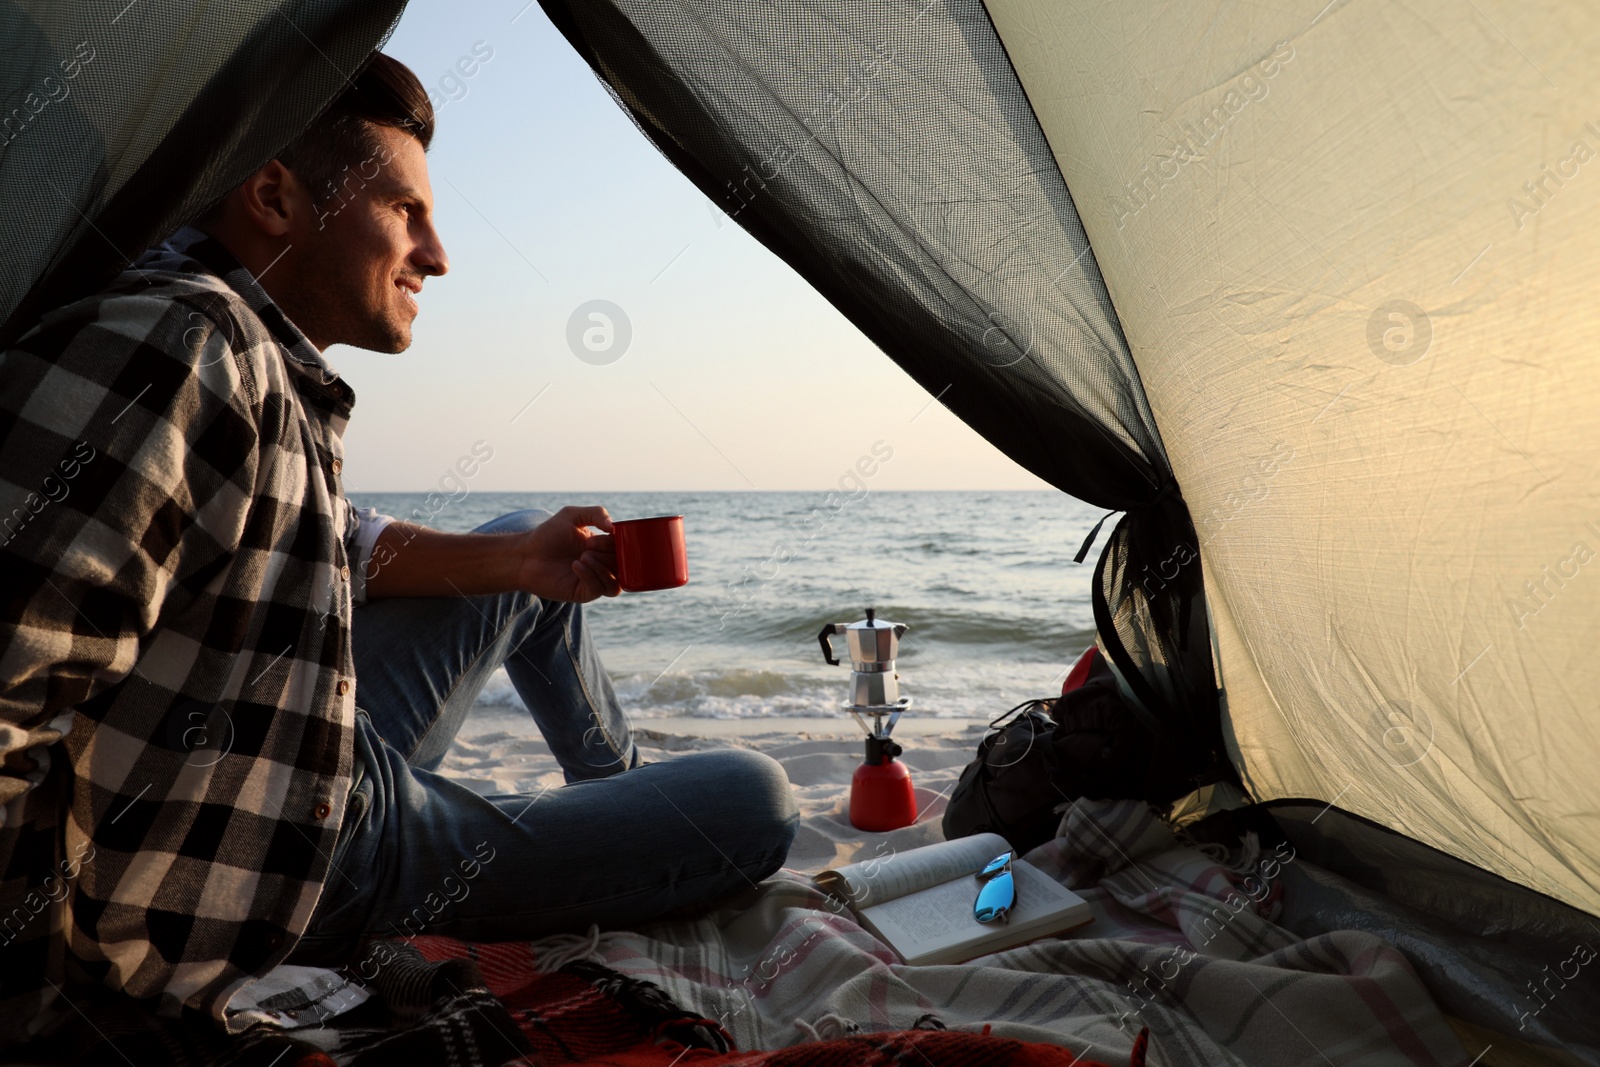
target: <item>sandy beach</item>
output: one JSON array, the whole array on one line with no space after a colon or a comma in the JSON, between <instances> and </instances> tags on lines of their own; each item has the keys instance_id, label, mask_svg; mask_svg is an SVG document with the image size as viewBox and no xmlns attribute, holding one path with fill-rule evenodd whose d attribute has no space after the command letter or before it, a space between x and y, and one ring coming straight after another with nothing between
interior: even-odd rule
<instances>
[{"instance_id":1,"label":"sandy beach","mask_svg":"<svg viewBox=\"0 0 1600 1067\"><path fill-rule=\"evenodd\" d=\"M885 834L861 832L850 826L847 815L850 779L862 759L863 735L855 721L842 715L837 719L811 717L743 719L657 718L635 723L634 736L646 761L670 760L691 752L730 747L753 748L774 757L786 768L803 817L786 867L811 874L886 846L898 851L944 839L939 825L948 794L974 753L988 723L905 717L895 726L894 735L906 749L902 758L912 774L921 814L914 825ZM475 712L462 729L439 771L483 793L534 792L564 784L561 770L527 714L498 710L486 714Z\"/></svg>"}]
</instances>

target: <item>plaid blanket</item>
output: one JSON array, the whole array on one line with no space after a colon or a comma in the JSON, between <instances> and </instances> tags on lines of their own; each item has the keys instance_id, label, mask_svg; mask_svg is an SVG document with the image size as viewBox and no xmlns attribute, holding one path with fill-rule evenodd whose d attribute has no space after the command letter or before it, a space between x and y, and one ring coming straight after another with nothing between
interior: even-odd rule
<instances>
[{"instance_id":1,"label":"plaid blanket","mask_svg":"<svg viewBox=\"0 0 1600 1067\"><path fill-rule=\"evenodd\" d=\"M1272 923L1282 901L1282 870L1300 861L1287 846L1265 851L1252 841L1227 858L1184 843L1138 802L1078 802L1065 810L1060 834L1026 858L1089 900L1095 917L1085 928L955 966L905 966L808 877L789 870L763 884L755 901L695 920L651 924L635 931L556 937L529 944L474 945L428 936L389 943L370 1001L318 1027L288 1031L258 1030L234 1039L137 1015L127 1001L74 1003L93 1026L64 1027L28 1063L235 1064L262 1067L427 1063L474 1067L513 1063L670 1067L689 1057L700 1067L859 1067L926 1062L945 1067L1089 1067L1096 1064L1206 1065L1365 1064L1467 1067L1473 1061L1402 955L1373 935L1346 930L1302 940ZM309 985L277 994L266 1009L313 1013L339 993Z\"/></svg>"},{"instance_id":2,"label":"plaid blanket","mask_svg":"<svg viewBox=\"0 0 1600 1067\"><path fill-rule=\"evenodd\" d=\"M1078 801L1065 810L1059 835L1025 857L1090 901L1095 920L1071 932L955 966L906 966L804 875L787 871L763 884L761 898L743 910L599 936L593 957L624 974L650 980L685 1007L724 1025L740 1048L772 1048L857 1032L907 1027L930 1012L949 1028L972 1031L988 1025L994 1034L1029 1042L1056 1043L1116 1064L1130 1061L1139 1032L1147 1027L1152 1064L1275 1067L1290 1063L1467 1067L1482 1046L1466 1051L1403 955L1375 935L1345 930L1303 940L1272 923L1281 906L1284 868L1302 862L1288 846L1263 850L1252 840L1227 858L1184 843L1141 802Z\"/></svg>"},{"instance_id":3,"label":"plaid blanket","mask_svg":"<svg viewBox=\"0 0 1600 1067\"><path fill-rule=\"evenodd\" d=\"M460 1067L582 1064L586 1067L671 1067L693 1052L697 1067L873 1067L922 1059L946 1067L1108 1067L1059 1046L1042 1046L980 1034L947 1032L930 1014L909 1031L854 1036L770 1052L736 1052L720 1025L682 1010L655 985L572 955L565 944L470 944L436 936L383 942L385 960L372 982L378 995L332 1024L291 1030L260 1027L230 1038L206 1022L196 1025L154 1018L126 997L79 997L74 1005L87 1025L65 1027L22 1052L28 1063L94 1065L117 1063L246 1067L376 1067L400 1064ZM293 1017L327 1012L329 995L339 992L320 977L270 995L263 1008ZM1132 1067L1144 1067L1142 1048L1129 1061Z\"/></svg>"}]
</instances>

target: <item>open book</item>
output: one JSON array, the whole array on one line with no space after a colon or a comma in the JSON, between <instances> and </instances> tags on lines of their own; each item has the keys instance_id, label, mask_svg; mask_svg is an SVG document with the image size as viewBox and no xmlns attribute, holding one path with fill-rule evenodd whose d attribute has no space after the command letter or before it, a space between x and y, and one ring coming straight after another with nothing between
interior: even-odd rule
<instances>
[{"instance_id":1,"label":"open book","mask_svg":"<svg viewBox=\"0 0 1600 1067\"><path fill-rule=\"evenodd\" d=\"M907 964L949 964L1002 950L1085 923L1092 918L1088 902L1023 860L1012 860L1017 897L1008 923L979 923L974 916L974 904L981 885L975 876L989 861L1012 849L1004 839L990 832L926 846L821 872L815 879L825 890L847 901L863 925L892 947Z\"/></svg>"}]
</instances>

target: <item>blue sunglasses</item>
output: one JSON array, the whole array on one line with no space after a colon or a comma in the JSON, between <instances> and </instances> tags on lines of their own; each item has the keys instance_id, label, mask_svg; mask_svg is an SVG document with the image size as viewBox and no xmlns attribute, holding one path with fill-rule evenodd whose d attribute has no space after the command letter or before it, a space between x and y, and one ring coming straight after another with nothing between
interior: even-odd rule
<instances>
[{"instance_id":1,"label":"blue sunglasses","mask_svg":"<svg viewBox=\"0 0 1600 1067\"><path fill-rule=\"evenodd\" d=\"M1008 923L1010 914L1016 903L1016 892L1014 876L1011 868L1013 853L1009 851L988 862L975 876L983 884L974 903L974 918L981 923Z\"/></svg>"}]
</instances>

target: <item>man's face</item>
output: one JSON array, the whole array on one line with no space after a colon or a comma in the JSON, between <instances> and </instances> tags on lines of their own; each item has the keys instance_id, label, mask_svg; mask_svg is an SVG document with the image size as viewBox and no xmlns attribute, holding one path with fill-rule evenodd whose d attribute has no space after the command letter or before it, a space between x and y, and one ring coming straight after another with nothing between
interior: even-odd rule
<instances>
[{"instance_id":1,"label":"man's face","mask_svg":"<svg viewBox=\"0 0 1600 1067\"><path fill-rule=\"evenodd\" d=\"M319 349L338 342L378 352L399 353L411 344L411 325L420 310L416 298L426 276L446 273L449 263L432 221L432 199L424 149L414 136L392 127L374 128L381 148L374 156L349 167L340 186L319 212L299 215L289 234L293 264L276 280L263 271L263 286L286 289L278 303Z\"/></svg>"}]
</instances>

